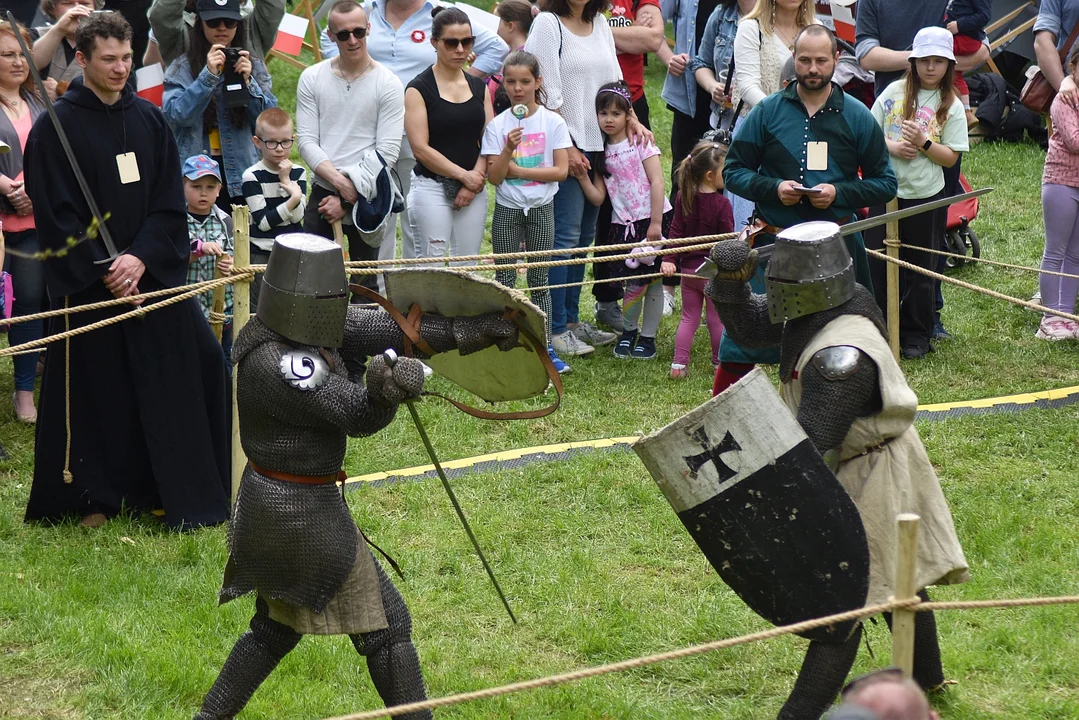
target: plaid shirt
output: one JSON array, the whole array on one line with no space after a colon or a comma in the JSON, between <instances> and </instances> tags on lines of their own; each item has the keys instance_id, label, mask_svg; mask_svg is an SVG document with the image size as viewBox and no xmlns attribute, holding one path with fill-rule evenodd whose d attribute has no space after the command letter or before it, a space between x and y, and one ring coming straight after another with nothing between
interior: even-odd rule
<instances>
[{"instance_id":1,"label":"plaid shirt","mask_svg":"<svg viewBox=\"0 0 1079 720\"><path fill-rule=\"evenodd\" d=\"M200 255L190 261L186 283L191 284L214 279L217 258L213 256L203 256L197 253L201 244L211 242L219 244L231 257L234 253L234 244L228 216L214 205L210 214L203 222L188 214L188 229L191 245L191 255ZM205 316L209 320L213 302L213 290L209 290L197 296ZM231 314L233 302L232 285L226 285L224 313Z\"/></svg>"}]
</instances>

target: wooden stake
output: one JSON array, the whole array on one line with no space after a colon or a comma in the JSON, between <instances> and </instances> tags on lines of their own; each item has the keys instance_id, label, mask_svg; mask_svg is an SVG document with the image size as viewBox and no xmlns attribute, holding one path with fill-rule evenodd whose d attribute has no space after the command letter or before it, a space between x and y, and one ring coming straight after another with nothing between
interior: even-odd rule
<instances>
[{"instance_id":1,"label":"wooden stake","mask_svg":"<svg viewBox=\"0 0 1079 720\"><path fill-rule=\"evenodd\" d=\"M920 517L915 514L905 513L897 516L898 533L896 573L894 586L896 600L904 600L914 597L917 592L916 580L917 562L917 536ZM892 664L902 669L906 678L912 677L916 612L908 609L896 609L893 614L892 631Z\"/></svg>"},{"instance_id":2,"label":"wooden stake","mask_svg":"<svg viewBox=\"0 0 1079 720\"><path fill-rule=\"evenodd\" d=\"M900 356L899 285L899 266L892 262L888 262L886 270L887 296L887 325L889 337L889 345L897 361ZM899 221L893 221L886 224L886 237L885 242L887 255L892 258L899 259ZM887 205L886 212L892 212L898 210L898 199L893 199Z\"/></svg>"},{"instance_id":3,"label":"wooden stake","mask_svg":"<svg viewBox=\"0 0 1079 720\"><path fill-rule=\"evenodd\" d=\"M235 502L242 474L247 463L240 440L240 427L237 402L237 370L233 368L232 414L232 501ZM234 267L246 267L250 265L250 210L245 206L233 206L234 238ZM235 340L250 318L250 290L253 277L249 277L233 284L233 336Z\"/></svg>"},{"instance_id":4,"label":"wooden stake","mask_svg":"<svg viewBox=\"0 0 1079 720\"><path fill-rule=\"evenodd\" d=\"M221 342L223 333L225 298L226 286L221 285L214 288L212 292L211 327L218 342ZM214 279L217 280L223 277L215 259Z\"/></svg>"}]
</instances>

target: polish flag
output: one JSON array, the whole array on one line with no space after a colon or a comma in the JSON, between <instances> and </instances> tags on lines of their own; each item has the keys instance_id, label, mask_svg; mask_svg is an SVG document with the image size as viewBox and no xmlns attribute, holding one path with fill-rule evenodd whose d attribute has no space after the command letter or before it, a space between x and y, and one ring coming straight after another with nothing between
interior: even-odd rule
<instances>
[{"instance_id":1,"label":"polish flag","mask_svg":"<svg viewBox=\"0 0 1079 720\"><path fill-rule=\"evenodd\" d=\"M137 94L161 108L163 104L163 70L160 63L156 62L136 70Z\"/></svg>"},{"instance_id":2,"label":"polish flag","mask_svg":"<svg viewBox=\"0 0 1079 720\"><path fill-rule=\"evenodd\" d=\"M305 18L285 13L279 26L273 47L276 51L295 56L299 56L308 30L309 21Z\"/></svg>"},{"instance_id":3,"label":"polish flag","mask_svg":"<svg viewBox=\"0 0 1079 720\"><path fill-rule=\"evenodd\" d=\"M857 0L832 0L830 2L835 33L837 37L850 43L855 43L855 22L852 7Z\"/></svg>"}]
</instances>

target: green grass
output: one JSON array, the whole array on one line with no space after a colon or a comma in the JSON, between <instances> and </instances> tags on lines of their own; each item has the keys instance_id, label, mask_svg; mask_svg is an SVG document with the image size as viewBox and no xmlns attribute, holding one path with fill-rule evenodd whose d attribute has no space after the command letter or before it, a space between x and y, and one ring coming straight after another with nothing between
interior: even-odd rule
<instances>
[{"instance_id":1,"label":"green grass","mask_svg":"<svg viewBox=\"0 0 1079 720\"><path fill-rule=\"evenodd\" d=\"M432 695L444 695L752 632L766 627L717 578L632 453L595 453L564 462L459 478L453 483L521 623L509 624L437 481L353 490L348 501L358 521L406 570L399 587L413 611L414 635ZM0 468L0 718L190 718L253 611L250 599L217 607L216 593L225 559L224 527L175 536L148 518L122 518L97 531L22 524L32 471L33 432L5 414L0 433L13 459ZM972 570L972 583L934 592L940 600L1077 594L1079 501L1075 486L1079 407L921 423L919 429L940 474ZM445 718L773 718L797 674L806 642L789 637L634 671L439 711ZM1079 719L1079 607L938 614L945 667L958 684L937 704L946 719ZM563 407L547 419L515 423L474 421L436 401L420 405L427 428L443 460L514 447L651 431L708 398L711 370L702 327L686 382L666 379L676 319L664 319L655 363L617 361L605 352L574 361ZM945 322L956 336L926 360L903 365L922 403L969 399L1079 384L1079 345L1036 341L1037 315L968 292L946 288ZM308 638L286 659L255 696L242 718L320 718L381 705L361 661L345 638ZM964 170L975 187L994 185L975 224L987 257L1034 266L1042 243L1039 192L1042 151L1026 145L981 145L966 156ZM428 462L405 412L384 433L351 444L345 467L351 475ZM1026 298L1036 286L1035 274L968 266L957 277ZM669 118L658 95L659 65L651 63L648 83L659 145L668 147ZM875 657L861 651L856 672L887 664L889 639L881 623L867 632ZM275 90L287 107L296 73L278 63ZM10 365L3 365L1 386L10 383Z\"/></svg>"}]
</instances>

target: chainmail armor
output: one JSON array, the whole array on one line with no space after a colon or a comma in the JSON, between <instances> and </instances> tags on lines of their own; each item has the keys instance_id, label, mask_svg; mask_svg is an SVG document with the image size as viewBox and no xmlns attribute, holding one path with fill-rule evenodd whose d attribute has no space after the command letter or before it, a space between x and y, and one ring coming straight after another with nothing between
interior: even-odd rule
<instances>
[{"instance_id":1,"label":"chainmail armor","mask_svg":"<svg viewBox=\"0 0 1079 720\"><path fill-rule=\"evenodd\" d=\"M802 351L814 336L833 320L842 315L857 315L868 318L875 324L885 338L888 336L883 316L872 294L861 285L856 285L853 296L846 302L833 308L790 320L783 324L781 351L780 374L781 382L789 382Z\"/></svg>"},{"instance_id":2,"label":"chainmail armor","mask_svg":"<svg viewBox=\"0 0 1079 720\"><path fill-rule=\"evenodd\" d=\"M855 419L877 413L882 409L882 401L879 389L877 365L867 356L862 354L857 370L842 380L828 379L813 362L806 365L801 376L802 384L802 394L796 419L821 455L842 444Z\"/></svg>"},{"instance_id":3,"label":"chainmail armor","mask_svg":"<svg viewBox=\"0 0 1079 720\"><path fill-rule=\"evenodd\" d=\"M388 628L349 637L358 653L366 657L369 673L378 692L387 707L425 700L426 692L417 652L411 640L412 623L408 608L400 594L379 563L375 561ZM394 716L406 720L428 720L433 716L430 710Z\"/></svg>"},{"instance_id":4,"label":"chainmail armor","mask_svg":"<svg viewBox=\"0 0 1079 720\"><path fill-rule=\"evenodd\" d=\"M459 354L463 356L476 352L493 345L504 351L509 351L517 345L518 339L517 328L513 323L502 318L500 313L488 313L471 317L461 316L453 319L453 328Z\"/></svg>"},{"instance_id":5,"label":"chainmail armor","mask_svg":"<svg viewBox=\"0 0 1079 720\"><path fill-rule=\"evenodd\" d=\"M302 636L287 626L270 619L266 604L259 599L256 603L256 613L250 622L250 630L242 635L236 643L215 683L205 697L200 712L195 716L195 720L230 720L242 710L258 687L272 671L283 657L297 645Z\"/></svg>"},{"instance_id":6,"label":"chainmail armor","mask_svg":"<svg viewBox=\"0 0 1079 720\"><path fill-rule=\"evenodd\" d=\"M862 633L862 627L860 623L847 641L839 644L811 641L793 689L776 720L820 720L821 715L832 705L843 686L856 658Z\"/></svg>"},{"instance_id":7,"label":"chainmail armor","mask_svg":"<svg viewBox=\"0 0 1079 720\"><path fill-rule=\"evenodd\" d=\"M494 344L502 350L511 350L517 343L517 329L513 323L503 319L499 313L490 313L473 317L462 316L453 318L427 313L421 317L419 335L437 353L458 349L461 355L468 355ZM350 306L346 319L343 354L352 358L373 357L390 348L403 353L405 334L390 315L380 308L373 309ZM415 356L422 359L428 357L418 348L414 348Z\"/></svg>"},{"instance_id":8,"label":"chainmail armor","mask_svg":"<svg viewBox=\"0 0 1079 720\"><path fill-rule=\"evenodd\" d=\"M380 354L371 357L366 375L366 385L374 403L390 408L408 400L418 398L422 392L424 381L423 366L421 362L412 358L400 358L392 369L387 363L384 356Z\"/></svg>"}]
</instances>

